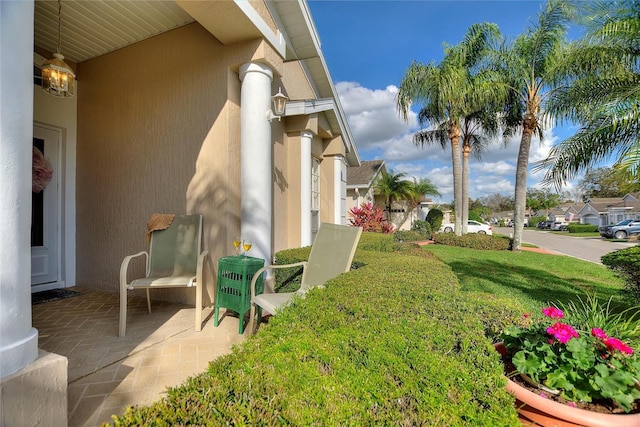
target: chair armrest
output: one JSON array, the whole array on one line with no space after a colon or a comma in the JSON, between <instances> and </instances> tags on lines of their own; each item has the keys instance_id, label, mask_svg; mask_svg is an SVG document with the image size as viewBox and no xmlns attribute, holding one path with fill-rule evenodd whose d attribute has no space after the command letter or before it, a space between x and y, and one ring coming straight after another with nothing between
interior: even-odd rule
<instances>
[{"instance_id":1,"label":"chair armrest","mask_svg":"<svg viewBox=\"0 0 640 427\"><path fill-rule=\"evenodd\" d=\"M255 285L257 280L264 271L272 269L277 269L288 268L298 266L303 266L303 270L307 265L307 261L303 261L295 263L282 265L269 265L259 269L253 276L250 287L251 291L251 299L253 300L255 297Z\"/></svg>"},{"instance_id":2,"label":"chair armrest","mask_svg":"<svg viewBox=\"0 0 640 427\"><path fill-rule=\"evenodd\" d=\"M145 262L147 273L148 275L148 254L146 251L142 251L135 254L127 256L122 260L120 271L120 283L121 291L125 290L127 286L127 272L130 261L135 258L140 256L145 255Z\"/></svg>"}]
</instances>

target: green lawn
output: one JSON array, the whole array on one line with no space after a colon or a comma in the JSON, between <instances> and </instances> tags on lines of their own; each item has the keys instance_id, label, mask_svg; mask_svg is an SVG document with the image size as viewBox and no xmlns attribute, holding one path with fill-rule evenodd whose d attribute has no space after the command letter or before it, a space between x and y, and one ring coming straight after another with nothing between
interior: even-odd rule
<instances>
[{"instance_id":1,"label":"green lawn","mask_svg":"<svg viewBox=\"0 0 640 427\"><path fill-rule=\"evenodd\" d=\"M439 245L426 245L425 249L431 252L452 268L459 280L464 291L493 294L517 301L527 309L533 311L551 302L562 302L575 301L578 295L583 299L587 295L594 295L604 303L612 297L612 304L624 309L636 303L620 293L624 283L613 275L606 267L566 256L550 255L524 251L519 253L508 251L485 251Z\"/></svg>"}]
</instances>

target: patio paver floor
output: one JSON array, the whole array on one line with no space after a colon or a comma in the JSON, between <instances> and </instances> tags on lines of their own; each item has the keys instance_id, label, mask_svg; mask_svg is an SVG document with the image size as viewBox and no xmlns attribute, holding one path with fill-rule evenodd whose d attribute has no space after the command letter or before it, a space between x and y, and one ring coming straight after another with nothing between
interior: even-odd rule
<instances>
[{"instance_id":1,"label":"patio paver floor","mask_svg":"<svg viewBox=\"0 0 640 427\"><path fill-rule=\"evenodd\" d=\"M213 325L211 308L203 310L203 331L194 331L194 307L152 300L152 314L147 314L146 299L129 296L127 336L118 338L119 295L83 287L74 287L81 295L32 306L33 325L39 332L39 348L68 358L68 427L84 427L97 426L110 421L112 415L122 415L127 406L147 405L166 396L166 388L179 385L189 377L205 371L210 361L231 352L232 346L243 342L245 336L238 334L238 317L224 316L216 329Z\"/></svg>"}]
</instances>

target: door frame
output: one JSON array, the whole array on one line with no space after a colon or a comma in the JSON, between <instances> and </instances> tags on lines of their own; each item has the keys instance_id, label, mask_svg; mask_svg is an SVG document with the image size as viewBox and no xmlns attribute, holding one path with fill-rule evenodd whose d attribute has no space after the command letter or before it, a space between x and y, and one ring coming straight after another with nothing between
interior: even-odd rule
<instances>
[{"instance_id":1,"label":"door frame","mask_svg":"<svg viewBox=\"0 0 640 427\"><path fill-rule=\"evenodd\" d=\"M57 160L55 164L52 164L53 169L57 174L58 184L56 188L56 196L57 202L54 207L55 211L55 250L55 261L57 268L57 278L53 281L41 284L31 285L31 293L37 292L65 287L63 257L63 250L64 246L63 241L64 237L62 223L63 225L63 212L64 198L65 172L64 168L65 162L63 157L65 153L64 146L63 129L59 127L48 125L41 123L33 122L34 136L35 137L36 127L49 132L55 132L57 141Z\"/></svg>"}]
</instances>

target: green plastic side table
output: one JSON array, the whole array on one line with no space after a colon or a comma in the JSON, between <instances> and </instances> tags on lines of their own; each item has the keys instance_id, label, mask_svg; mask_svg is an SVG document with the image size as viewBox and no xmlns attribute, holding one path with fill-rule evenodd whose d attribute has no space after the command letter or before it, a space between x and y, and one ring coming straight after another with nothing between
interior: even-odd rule
<instances>
[{"instance_id":1,"label":"green plastic side table","mask_svg":"<svg viewBox=\"0 0 640 427\"><path fill-rule=\"evenodd\" d=\"M219 258L218 267L217 286L214 309L214 326L217 327L219 322L219 308L223 307L229 310L235 311L239 316L239 333L242 334L244 330L244 320L245 314L251 309L251 295L250 286L253 276L260 268L264 267L264 260L252 257L242 256L228 256ZM263 273L256 282L256 295L263 293Z\"/></svg>"}]
</instances>

